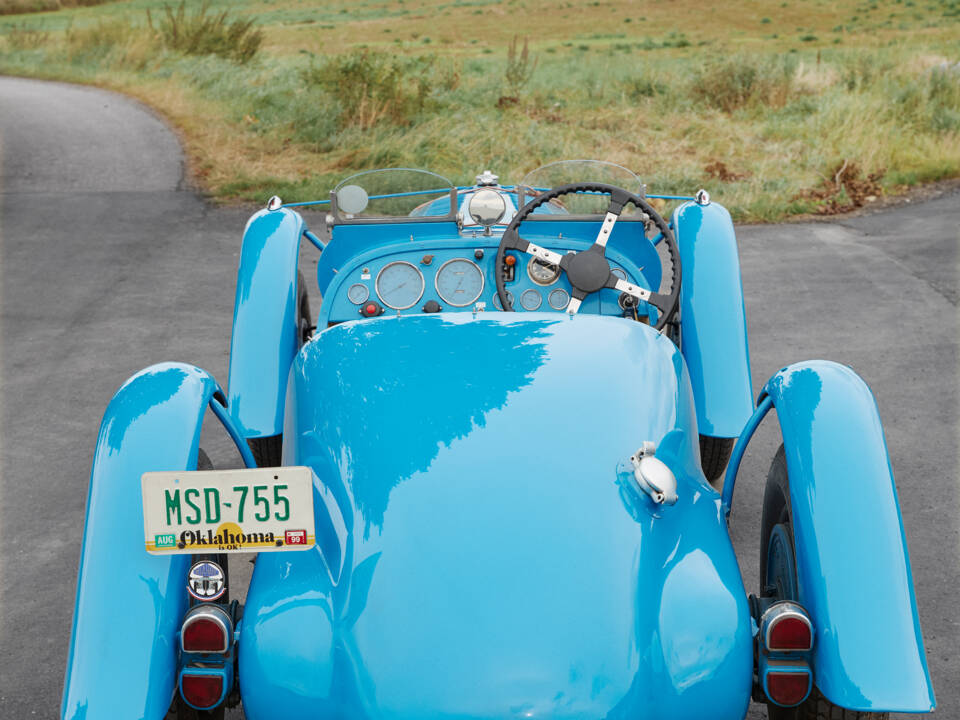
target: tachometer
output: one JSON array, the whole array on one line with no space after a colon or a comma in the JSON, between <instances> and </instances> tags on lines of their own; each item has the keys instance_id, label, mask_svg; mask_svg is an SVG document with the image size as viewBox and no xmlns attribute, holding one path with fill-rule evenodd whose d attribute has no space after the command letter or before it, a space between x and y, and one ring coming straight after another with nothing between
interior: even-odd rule
<instances>
[{"instance_id":1,"label":"tachometer","mask_svg":"<svg viewBox=\"0 0 960 720\"><path fill-rule=\"evenodd\" d=\"M484 276L480 268L472 261L461 258L456 258L446 262L439 268L435 280L435 287L440 298L449 305L456 307L465 307L476 301L481 295L484 285Z\"/></svg>"},{"instance_id":2,"label":"tachometer","mask_svg":"<svg viewBox=\"0 0 960 720\"><path fill-rule=\"evenodd\" d=\"M378 274L375 283L377 294L385 306L398 310L402 310L412 307L422 296L424 288L424 279L422 273L411 263L403 261L395 261L382 268Z\"/></svg>"}]
</instances>

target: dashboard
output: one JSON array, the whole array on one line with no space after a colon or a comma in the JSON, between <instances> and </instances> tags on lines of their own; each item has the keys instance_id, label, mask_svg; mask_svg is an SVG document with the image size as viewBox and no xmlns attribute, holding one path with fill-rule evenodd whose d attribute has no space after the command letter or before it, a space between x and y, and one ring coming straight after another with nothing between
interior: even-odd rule
<instances>
[{"instance_id":1,"label":"dashboard","mask_svg":"<svg viewBox=\"0 0 960 720\"><path fill-rule=\"evenodd\" d=\"M508 251L500 268L495 267L499 236L481 236L468 239L461 236L444 241L419 241L379 246L350 259L345 266L335 270L317 320L320 327L359 318L425 312L496 311L503 310L496 289L496 272L501 272L515 312L564 312L570 299L571 288L565 274L556 266L543 263L524 253ZM580 312L628 317L647 322L654 321L656 310L644 303L634 306L616 290L605 289L588 296L581 306ZM615 275L648 289L650 283L640 267L618 250L607 247L607 258ZM583 250L584 243L559 237L542 238L530 235L529 239L559 253Z\"/></svg>"}]
</instances>

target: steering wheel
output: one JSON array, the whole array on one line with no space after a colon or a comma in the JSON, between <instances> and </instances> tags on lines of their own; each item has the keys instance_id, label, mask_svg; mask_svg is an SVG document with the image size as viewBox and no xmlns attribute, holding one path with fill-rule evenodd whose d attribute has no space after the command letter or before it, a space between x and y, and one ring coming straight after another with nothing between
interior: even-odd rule
<instances>
[{"instance_id":1,"label":"steering wheel","mask_svg":"<svg viewBox=\"0 0 960 720\"><path fill-rule=\"evenodd\" d=\"M512 311L513 307L506 290L502 270L506 251L511 249L530 254L541 260L560 267L566 274L573 290L567 309L570 315L576 314L587 295L605 288L616 289L635 298L652 304L661 311L655 329L660 330L672 319L678 306L681 276L680 253L673 234L668 225L655 209L641 197L622 188L600 183L574 183L557 187L541 194L529 201L513 218L504 232L497 251L495 273L497 293L504 311ZM650 217L662 234L671 262L670 293L666 295L637 286L615 276L605 255L606 245L615 224L627 203L631 203ZM588 250L565 254L556 253L519 237L519 226L540 206L560 196L579 192L610 194L611 200L596 240Z\"/></svg>"}]
</instances>

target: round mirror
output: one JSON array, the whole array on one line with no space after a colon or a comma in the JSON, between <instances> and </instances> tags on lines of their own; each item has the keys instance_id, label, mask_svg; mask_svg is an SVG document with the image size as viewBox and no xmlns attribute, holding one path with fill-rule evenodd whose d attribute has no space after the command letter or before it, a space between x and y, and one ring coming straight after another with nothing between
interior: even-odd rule
<instances>
[{"instance_id":1,"label":"round mirror","mask_svg":"<svg viewBox=\"0 0 960 720\"><path fill-rule=\"evenodd\" d=\"M474 193L469 202L468 209L473 220L484 227L489 227L497 223L506 213L506 203L501 193L491 189L482 189Z\"/></svg>"},{"instance_id":2,"label":"round mirror","mask_svg":"<svg viewBox=\"0 0 960 720\"><path fill-rule=\"evenodd\" d=\"M368 193L361 187L357 185L346 185L337 190L336 194L338 209L342 212L348 214L357 214L362 212L366 209L369 200Z\"/></svg>"}]
</instances>

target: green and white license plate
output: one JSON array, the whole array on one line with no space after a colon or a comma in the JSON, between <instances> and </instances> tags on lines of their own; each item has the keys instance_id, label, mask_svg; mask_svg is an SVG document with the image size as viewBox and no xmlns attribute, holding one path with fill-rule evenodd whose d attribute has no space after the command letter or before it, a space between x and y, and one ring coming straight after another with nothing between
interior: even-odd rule
<instances>
[{"instance_id":1,"label":"green and white license plate","mask_svg":"<svg viewBox=\"0 0 960 720\"><path fill-rule=\"evenodd\" d=\"M158 555L192 553L255 552L306 549L314 545L312 474L308 467L280 467L254 469L211 471L149 472L141 478L146 552Z\"/></svg>"}]
</instances>

